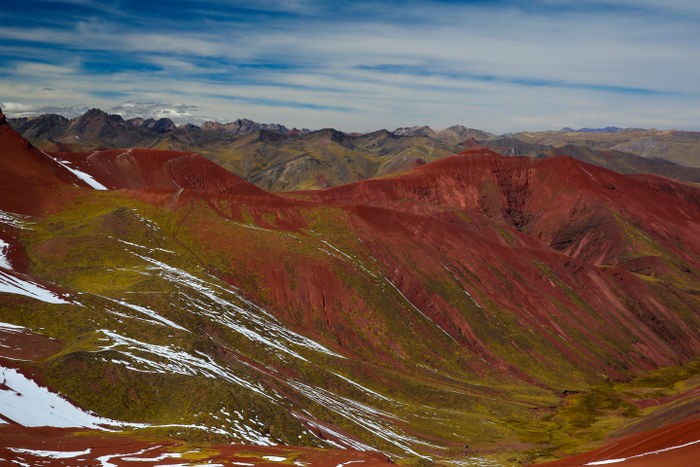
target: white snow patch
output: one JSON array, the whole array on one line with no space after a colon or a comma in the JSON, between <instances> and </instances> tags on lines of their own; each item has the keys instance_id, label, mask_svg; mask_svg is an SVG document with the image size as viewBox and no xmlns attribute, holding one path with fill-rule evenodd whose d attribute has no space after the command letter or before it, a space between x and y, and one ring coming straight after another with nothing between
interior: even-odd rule
<instances>
[{"instance_id":1,"label":"white snow patch","mask_svg":"<svg viewBox=\"0 0 700 467\"><path fill-rule=\"evenodd\" d=\"M144 462L159 461L164 460L170 458L181 458L183 454L179 453L163 453L158 456L153 458L135 457L122 457L120 460L130 462Z\"/></svg>"},{"instance_id":2,"label":"white snow patch","mask_svg":"<svg viewBox=\"0 0 700 467\"><path fill-rule=\"evenodd\" d=\"M262 456L262 458L273 462L282 462L286 460L286 457L274 456Z\"/></svg>"},{"instance_id":3,"label":"white snow patch","mask_svg":"<svg viewBox=\"0 0 700 467\"><path fill-rule=\"evenodd\" d=\"M224 464L202 463L195 464L189 463L180 463L176 464L157 464L153 467L225 467ZM236 464L234 461L232 464ZM253 463L248 465L254 465Z\"/></svg>"},{"instance_id":4,"label":"white snow patch","mask_svg":"<svg viewBox=\"0 0 700 467\"><path fill-rule=\"evenodd\" d=\"M8 253L9 255L10 244L6 242L2 239L0 239L0 267L8 269L12 269L12 266L9 260Z\"/></svg>"},{"instance_id":5,"label":"white snow patch","mask_svg":"<svg viewBox=\"0 0 700 467\"><path fill-rule=\"evenodd\" d=\"M8 332L13 333L21 333L28 330L27 328L20 326L12 324L0 322L0 331Z\"/></svg>"},{"instance_id":6,"label":"white snow patch","mask_svg":"<svg viewBox=\"0 0 700 467\"><path fill-rule=\"evenodd\" d=\"M684 448L693 445L700 443L700 439L690 442L684 444L661 449L639 454L624 458L612 459L591 462L583 465L603 465L623 462L628 460L647 456L651 455L655 455L673 450Z\"/></svg>"},{"instance_id":7,"label":"white snow patch","mask_svg":"<svg viewBox=\"0 0 700 467\"><path fill-rule=\"evenodd\" d=\"M27 454L37 457L43 457L57 459L64 459L73 458L90 454L92 450L89 448L83 451L61 451L39 450L28 449L22 448L18 448L8 447L7 449L11 451L16 453Z\"/></svg>"},{"instance_id":8,"label":"white snow patch","mask_svg":"<svg viewBox=\"0 0 700 467\"><path fill-rule=\"evenodd\" d=\"M128 424L100 417L84 411L68 402L59 395L51 392L46 388L40 386L16 370L0 366L3 382L8 389L0 389L0 415L21 425L29 427L45 426L58 427L81 427L105 430L104 426L137 426L137 424Z\"/></svg>"},{"instance_id":9,"label":"white snow patch","mask_svg":"<svg viewBox=\"0 0 700 467\"><path fill-rule=\"evenodd\" d=\"M0 209L0 222L11 226L18 229L29 229L28 225L31 224L27 217L19 214L8 212Z\"/></svg>"},{"instance_id":10,"label":"white snow patch","mask_svg":"<svg viewBox=\"0 0 700 467\"><path fill-rule=\"evenodd\" d=\"M355 463L363 463L367 461L365 460L351 460L353 461L349 461L342 463L339 464L335 467L342 467Z\"/></svg>"},{"instance_id":11,"label":"white snow patch","mask_svg":"<svg viewBox=\"0 0 700 467\"><path fill-rule=\"evenodd\" d=\"M56 304L67 304L71 303L44 287L30 280L21 278L15 275L9 274L4 271L0 271L0 292L15 294L26 296L49 303Z\"/></svg>"},{"instance_id":12,"label":"white snow patch","mask_svg":"<svg viewBox=\"0 0 700 467\"><path fill-rule=\"evenodd\" d=\"M56 157L53 157L46 153L42 151L44 155L50 158L66 169L71 172L77 177L84 182L89 186L96 190L108 190L108 188L103 185L96 180L90 175L74 167L72 163L68 161L62 160Z\"/></svg>"},{"instance_id":13,"label":"white snow patch","mask_svg":"<svg viewBox=\"0 0 700 467\"><path fill-rule=\"evenodd\" d=\"M598 461L587 463L583 465L601 465L617 463L626 461L628 459L626 458L620 458L618 459L613 459Z\"/></svg>"},{"instance_id":14,"label":"white snow patch","mask_svg":"<svg viewBox=\"0 0 700 467\"><path fill-rule=\"evenodd\" d=\"M121 454L111 454L102 456L95 459L100 462L103 467L118 467L118 464L113 464L109 461L114 458L120 458L126 456L131 456L145 454L143 453L162 447L160 446L154 446L146 448L139 451L131 453Z\"/></svg>"}]
</instances>

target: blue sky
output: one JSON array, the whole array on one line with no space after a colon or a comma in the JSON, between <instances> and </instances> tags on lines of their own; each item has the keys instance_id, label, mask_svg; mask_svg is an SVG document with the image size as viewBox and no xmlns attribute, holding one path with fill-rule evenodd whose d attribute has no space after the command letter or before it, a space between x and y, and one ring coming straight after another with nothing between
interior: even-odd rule
<instances>
[{"instance_id":1,"label":"blue sky","mask_svg":"<svg viewBox=\"0 0 700 467\"><path fill-rule=\"evenodd\" d=\"M9 117L51 112L74 116L94 106L129 117L169 117L179 123L244 118L308 128L334 127L348 132L426 124L439 129L458 123L495 132L610 125L700 130L700 3L695 0L651 0L589 1L556 0L450 1L351 1L325 2L312 0L194 1L171 0L167 2L70 0L60 2L1 0L0 19L0 105Z\"/></svg>"}]
</instances>

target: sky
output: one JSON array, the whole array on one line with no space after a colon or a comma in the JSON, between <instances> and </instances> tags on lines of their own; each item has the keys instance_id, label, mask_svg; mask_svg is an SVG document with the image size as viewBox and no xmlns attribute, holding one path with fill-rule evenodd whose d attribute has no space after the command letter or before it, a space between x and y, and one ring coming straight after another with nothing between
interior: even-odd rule
<instances>
[{"instance_id":1,"label":"sky","mask_svg":"<svg viewBox=\"0 0 700 467\"><path fill-rule=\"evenodd\" d=\"M0 107L10 118L55 112L72 118L94 107L129 118L136 116L173 119L176 123L228 122L239 118L309 129L332 127L349 132L422 125L440 129L455 124L501 133L517 131L609 126L700 130L700 3L696 0L604 0L402 1L230 0L222 1L66 0L59 2L35 0L0 0Z\"/></svg>"}]
</instances>

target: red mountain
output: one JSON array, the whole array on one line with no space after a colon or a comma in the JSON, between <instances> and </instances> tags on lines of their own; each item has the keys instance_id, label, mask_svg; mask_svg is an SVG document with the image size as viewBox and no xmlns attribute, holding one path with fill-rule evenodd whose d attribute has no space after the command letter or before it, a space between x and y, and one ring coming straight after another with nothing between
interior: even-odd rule
<instances>
[{"instance_id":1,"label":"red mountain","mask_svg":"<svg viewBox=\"0 0 700 467\"><path fill-rule=\"evenodd\" d=\"M56 153L84 171L88 172L110 189L171 190L189 190L217 195L263 196L269 197L273 196L201 156L192 153L143 149L130 149L126 150L106 150L87 153Z\"/></svg>"},{"instance_id":2,"label":"red mountain","mask_svg":"<svg viewBox=\"0 0 700 467\"><path fill-rule=\"evenodd\" d=\"M8 332L19 348L33 339L53 338L61 346L12 364L71 398L70 402L118 423L155 435L242 443L345 447L387 453L393 457L468 462L546 459L589 444L639 418L659 424L693 412L693 377L700 369L692 362L700 352L700 188L654 176L625 176L568 158L505 158L486 150L473 150L418 167L397 176L368 180L325 190L271 195L195 154L138 149L45 155L31 148L10 130L0 134L0 170L24 182L3 179L3 190L17 194L0 202L0 228L12 234L11 246L26 255L24 274L5 273L48 290L63 290L59 303L40 293L23 294L0 280L0 321L27 329ZM15 427L23 414L0 412ZM18 212L35 214L24 225L16 220ZM17 394L28 386L7 382Z\"/></svg>"},{"instance_id":3,"label":"red mountain","mask_svg":"<svg viewBox=\"0 0 700 467\"><path fill-rule=\"evenodd\" d=\"M47 192L58 187L69 185L86 186L83 182L66 168L42 151L32 146L30 142L18 135L8 124L4 115L0 110L0 140L1 144L0 161L0 208L19 213L41 213L46 206L52 204L51 196Z\"/></svg>"}]
</instances>

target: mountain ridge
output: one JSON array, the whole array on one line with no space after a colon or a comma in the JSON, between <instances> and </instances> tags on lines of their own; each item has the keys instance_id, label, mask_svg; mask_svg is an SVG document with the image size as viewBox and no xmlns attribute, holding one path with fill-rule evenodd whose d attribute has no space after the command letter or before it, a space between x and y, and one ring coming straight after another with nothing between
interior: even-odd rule
<instances>
[{"instance_id":1,"label":"mountain ridge","mask_svg":"<svg viewBox=\"0 0 700 467\"><path fill-rule=\"evenodd\" d=\"M10 198L0 196L0 240L25 256L23 270L11 255L0 266L0 321L26 329L17 340L20 347L38 335L61 343L30 361L12 363L80 406L116 422L145 425L137 433L195 441L347 447L386 454L400 462L444 461L517 463L556 458L654 414L665 420L663 399L682 395L697 373L700 254L700 188L660 177L623 175L567 157L542 158L504 157L482 147L396 173L322 190L268 193L194 153L140 149L51 154L37 170L50 172L58 160L95 180L92 186L69 177L44 191L28 191L30 197L51 201L51 207L21 218ZM0 169L39 153L6 124L0 136ZM381 132L360 140L327 129L322 136L336 143L368 146L391 135ZM693 414L692 400L674 407L674 416Z\"/></svg>"},{"instance_id":2,"label":"mountain ridge","mask_svg":"<svg viewBox=\"0 0 700 467\"><path fill-rule=\"evenodd\" d=\"M443 130L434 130L426 126L398 128L394 131L380 130L363 134L345 133L334 129L308 130L290 130L280 124L260 124L243 118L229 123L206 122L200 126L187 124L176 127L172 121L137 118L127 121L94 109L80 117L70 120L54 115L10 120L17 130L45 151L89 152L102 149L145 148L196 152L264 189L271 191L288 191L328 187L406 170L418 165L474 147L487 147L505 155L525 155L535 157L548 157L559 154L569 155L624 173L654 173L686 181L700 182L700 161L697 156L700 145L700 133L628 129L612 132L554 132L522 133L500 136L456 124ZM680 161L690 166L677 165Z\"/></svg>"}]
</instances>

